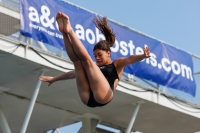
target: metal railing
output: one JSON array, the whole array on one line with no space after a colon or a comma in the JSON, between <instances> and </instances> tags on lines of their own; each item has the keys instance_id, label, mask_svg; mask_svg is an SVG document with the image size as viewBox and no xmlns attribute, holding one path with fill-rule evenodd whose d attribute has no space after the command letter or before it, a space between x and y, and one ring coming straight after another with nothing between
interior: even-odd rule
<instances>
[{"instance_id":1,"label":"metal railing","mask_svg":"<svg viewBox=\"0 0 200 133\"><path fill-rule=\"evenodd\" d=\"M0 0L0 3L14 10L18 10L19 12L20 7L20 3L19 5L20 1L21 0Z\"/></svg>"}]
</instances>

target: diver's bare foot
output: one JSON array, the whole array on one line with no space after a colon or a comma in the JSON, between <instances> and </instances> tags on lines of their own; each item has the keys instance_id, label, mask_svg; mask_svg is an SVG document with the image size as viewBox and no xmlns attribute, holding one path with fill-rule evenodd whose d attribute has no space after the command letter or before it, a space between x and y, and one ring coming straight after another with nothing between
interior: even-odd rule
<instances>
[{"instance_id":1,"label":"diver's bare foot","mask_svg":"<svg viewBox=\"0 0 200 133\"><path fill-rule=\"evenodd\" d=\"M60 14L62 14L63 24L63 30L64 32L69 34L72 33L72 28L70 22L69 17L63 13Z\"/></svg>"},{"instance_id":2,"label":"diver's bare foot","mask_svg":"<svg viewBox=\"0 0 200 133\"><path fill-rule=\"evenodd\" d=\"M64 25L63 21L62 14L61 12L58 12L56 16L56 20L59 28L59 30L62 34L64 31Z\"/></svg>"}]
</instances>

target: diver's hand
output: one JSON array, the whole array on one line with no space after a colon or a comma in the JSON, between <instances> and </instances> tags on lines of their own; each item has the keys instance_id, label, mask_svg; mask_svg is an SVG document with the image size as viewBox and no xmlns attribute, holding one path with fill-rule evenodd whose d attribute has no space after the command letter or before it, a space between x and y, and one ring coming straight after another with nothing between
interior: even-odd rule
<instances>
[{"instance_id":1,"label":"diver's hand","mask_svg":"<svg viewBox=\"0 0 200 133\"><path fill-rule=\"evenodd\" d=\"M54 77L48 76L41 76L39 79L44 82L48 82L49 83L48 86L49 86L54 82L56 82L52 79L54 79Z\"/></svg>"},{"instance_id":2,"label":"diver's hand","mask_svg":"<svg viewBox=\"0 0 200 133\"><path fill-rule=\"evenodd\" d=\"M147 46L143 48L145 58L149 58L150 56L150 47Z\"/></svg>"}]
</instances>

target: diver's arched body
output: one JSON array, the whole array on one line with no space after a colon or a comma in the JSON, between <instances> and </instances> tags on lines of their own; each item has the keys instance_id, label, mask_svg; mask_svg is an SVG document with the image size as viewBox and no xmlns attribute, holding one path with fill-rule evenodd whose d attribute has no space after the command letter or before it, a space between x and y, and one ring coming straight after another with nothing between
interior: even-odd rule
<instances>
[{"instance_id":1,"label":"diver's arched body","mask_svg":"<svg viewBox=\"0 0 200 133\"><path fill-rule=\"evenodd\" d=\"M105 17L100 21L97 17L95 21L96 26L105 36L106 40L101 40L95 45L93 50L96 61L96 64L94 62L88 53L81 41L79 40L71 26L68 16L58 11L56 18L59 28L60 32L62 32L67 53L74 65L74 70L66 73L57 77L44 76L40 77L40 80L51 83L49 85L55 81L67 79L76 78L76 82L80 98L84 104L90 107L103 106L110 102L112 99L118 83L122 75L124 67L131 64L146 58L150 57L150 50L148 47L144 48L144 54L138 55L132 55L126 58L119 58L113 61L111 60L110 56L111 52L110 47L114 44L115 40L115 36L110 28L107 23L107 19ZM103 72L103 67L105 68L105 72ZM111 74L109 75L110 70Z\"/></svg>"}]
</instances>

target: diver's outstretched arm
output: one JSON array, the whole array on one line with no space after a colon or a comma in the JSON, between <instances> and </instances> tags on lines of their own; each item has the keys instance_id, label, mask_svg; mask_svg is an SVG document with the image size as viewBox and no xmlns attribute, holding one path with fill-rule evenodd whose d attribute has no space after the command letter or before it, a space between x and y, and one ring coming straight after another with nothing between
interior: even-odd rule
<instances>
[{"instance_id":1,"label":"diver's outstretched arm","mask_svg":"<svg viewBox=\"0 0 200 133\"><path fill-rule=\"evenodd\" d=\"M144 47L143 49L144 53L143 54L133 55L130 56L126 58L119 58L115 60L116 63L119 68L124 68L124 67L137 62L142 60L146 58L149 58L150 56L150 48L148 47Z\"/></svg>"},{"instance_id":2,"label":"diver's outstretched arm","mask_svg":"<svg viewBox=\"0 0 200 133\"><path fill-rule=\"evenodd\" d=\"M40 80L44 82L48 82L49 83L48 87L49 86L53 83L57 81L63 80L74 79L75 77L75 71L73 70L74 71L70 71L59 76L54 77L50 76L42 76L41 75Z\"/></svg>"}]
</instances>

